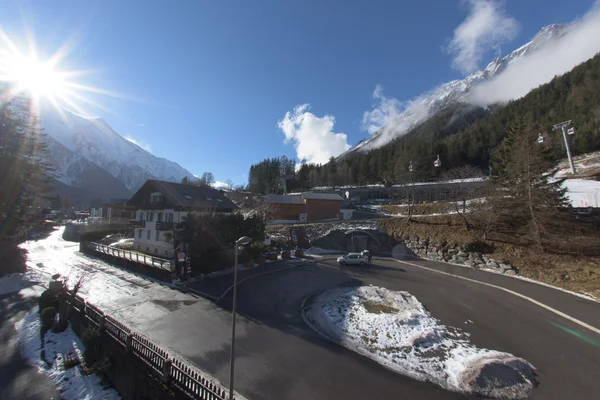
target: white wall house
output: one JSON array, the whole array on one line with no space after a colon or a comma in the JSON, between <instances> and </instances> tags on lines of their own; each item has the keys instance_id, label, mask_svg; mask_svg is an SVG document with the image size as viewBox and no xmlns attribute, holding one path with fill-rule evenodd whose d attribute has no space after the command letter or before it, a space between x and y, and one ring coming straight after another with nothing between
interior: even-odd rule
<instances>
[{"instance_id":1,"label":"white wall house","mask_svg":"<svg viewBox=\"0 0 600 400\"><path fill-rule=\"evenodd\" d=\"M182 222L189 212L205 212L208 208L212 212L230 212L238 207L220 191L206 186L196 186L162 181L148 180L133 196L128 203L137 207L136 218L130 222L134 229L134 238L133 249L158 257L169 258L174 256L174 248L173 237L176 224Z\"/></svg>"}]
</instances>

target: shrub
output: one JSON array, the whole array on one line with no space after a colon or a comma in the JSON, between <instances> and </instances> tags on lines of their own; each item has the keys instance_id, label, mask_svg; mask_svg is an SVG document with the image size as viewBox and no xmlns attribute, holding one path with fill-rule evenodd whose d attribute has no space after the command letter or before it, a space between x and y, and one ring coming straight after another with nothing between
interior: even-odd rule
<instances>
[{"instance_id":1,"label":"shrub","mask_svg":"<svg viewBox=\"0 0 600 400\"><path fill-rule=\"evenodd\" d=\"M83 354L83 356L86 366L91 369L98 363L102 361L101 359L102 349L102 342L101 335L98 329L94 327L89 327L84 330L82 336L82 340L86 348Z\"/></svg>"},{"instance_id":2,"label":"shrub","mask_svg":"<svg viewBox=\"0 0 600 400\"><path fill-rule=\"evenodd\" d=\"M0 264L0 277L6 274L17 273L21 273L26 270L26 266L25 262L26 258L26 251L17 247L14 243L10 242L0 243L0 260L3 260Z\"/></svg>"},{"instance_id":3,"label":"shrub","mask_svg":"<svg viewBox=\"0 0 600 400\"><path fill-rule=\"evenodd\" d=\"M40 319L42 324L42 330L45 331L51 329L54 323L57 314L57 310L56 308L51 306L52 307L47 307L43 309L40 315Z\"/></svg>"},{"instance_id":4,"label":"shrub","mask_svg":"<svg viewBox=\"0 0 600 400\"><path fill-rule=\"evenodd\" d=\"M60 291L55 289L48 289L42 293L38 301L39 309L40 313L47 308L52 307L58 310L59 305L59 301Z\"/></svg>"}]
</instances>

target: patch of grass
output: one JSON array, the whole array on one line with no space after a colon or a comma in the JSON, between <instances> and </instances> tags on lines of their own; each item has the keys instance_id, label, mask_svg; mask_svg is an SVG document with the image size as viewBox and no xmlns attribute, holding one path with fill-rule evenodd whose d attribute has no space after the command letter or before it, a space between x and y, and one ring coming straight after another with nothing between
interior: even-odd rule
<instances>
[{"instance_id":1,"label":"patch of grass","mask_svg":"<svg viewBox=\"0 0 600 400\"><path fill-rule=\"evenodd\" d=\"M366 300L363 304L364 307L367 312L376 314L383 313L395 313L399 311L398 309L383 304L371 302Z\"/></svg>"}]
</instances>

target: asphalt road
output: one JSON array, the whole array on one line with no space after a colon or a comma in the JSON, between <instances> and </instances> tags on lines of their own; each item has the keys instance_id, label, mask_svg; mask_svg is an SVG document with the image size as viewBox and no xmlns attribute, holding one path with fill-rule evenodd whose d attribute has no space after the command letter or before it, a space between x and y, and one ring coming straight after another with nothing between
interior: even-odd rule
<instances>
[{"instance_id":1,"label":"asphalt road","mask_svg":"<svg viewBox=\"0 0 600 400\"><path fill-rule=\"evenodd\" d=\"M456 399L468 397L448 392L430 384L415 381L394 373L372 361L322 339L305 325L299 313L302 300L315 291L336 287L374 284L394 290L405 290L416 296L442 323L460 328L471 334L471 339L475 346L508 352L526 359L537 368L539 385L532 393L531 399L597 399L600 392L600 336L535 304L503 291L392 260L376 258L370 267L338 267L332 257L322 259L314 264L276 273L245 282L239 288L238 311L240 315L236 351L236 389L250 399L375 399L396 397L426 399ZM230 294L218 307L211 304L198 304L149 323L144 329L149 335L171 347L226 384L228 379L230 317L227 313L231 299ZM454 273L505 287L532 297L595 327L599 327L600 304L549 288L507 277L440 263L410 260L410 263Z\"/></svg>"}]
</instances>

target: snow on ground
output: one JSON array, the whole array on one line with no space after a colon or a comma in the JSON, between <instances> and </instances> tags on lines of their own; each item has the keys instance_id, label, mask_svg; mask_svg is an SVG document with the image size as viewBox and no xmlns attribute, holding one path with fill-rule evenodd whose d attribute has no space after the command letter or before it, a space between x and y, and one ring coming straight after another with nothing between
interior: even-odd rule
<instances>
[{"instance_id":1,"label":"snow on ground","mask_svg":"<svg viewBox=\"0 0 600 400\"><path fill-rule=\"evenodd\" d=\"M47 332L44 337L44 356L42 360L42 342L40 335L41 324L36 307L27 313L24 319L14 325L18 332L21 352L28 363L37 367L40 372L49 376L57 386L64 400L94 400L98 399L111 400L121 399L118 393L114 388L106 388L98 375L84 375L79 366L64 370L64 364L63 355L70 353L82 355L85 347L70 327L60 333Z\"/></svg>"},{"instance_id":2,"label":"snow on ground","mask_svg":"<svg viewBox=\"0 0 600 400\"><path fill-rule=\"evenodd\" d=\"M25 288L36 285L40 284L44 279L44 275L42 271L36 270L28 270L24 273L16 273L7 275L0 278L0 296L4 295L18 292Z\"/></svg>"},{"instance_id":3,"label":"snow on ground","mask_svg":"<svg viewBox=\"0 0 600 400\"><path fill-rule=\"evenodd\" d=\"M324 249L317 247L312 247L303 252L307 255L314 255L333 254L338 254L341 252L338 250L334 250Z\"/></svg>"},{"instance_id":4,"label":"snow on ground","mask_svg":"<svg viewBox=\"0 0 600 400\"><path fill-rule=\"evenodd\" d=\"M576 174L580 175L596 169L600 169L600 152L593 152L577 156L573 158L574 164L576 170ZM557 178L563 178L571 175L570 167L567 159L563 159L557 166L559 169L554 176Z\"/></svg>"},{"instance_id":5,"label":"snow on ground","mask_svg":"<svg viewBox=\"0 0 600 400\"><path fill-rule=\"evenodd\" d=\"M306 317L324 333L346 347L350 348L400 373L419 380L433 382L449 390L493 398L516 399L526 399L535 385L535 368L525 360L506 353L478 348L471 344L466 333L458 329L441 325L416 298L407 292L396 292L377 287L371 287L339 288L322 293L315 298L310 308L303 310Z\"/></svg>"},{"instance_id":6,"label":"snow on ground","mask_svg":"<svg viewBox=\"0 0 600 400\"><path fill-rule=\"evenodd\" d=\"M70 282L74 282L79 276L85 276L86 282L80 292L87 300L109 314L134 328L144 321L156 319L166 315L174 310L185 306L184 302L197 300L192 296L173 289L169 285L155 281L147 277L123 270L101 260L79 253L79 244L62 240L63 227L51 233L48 238L19 245L28 251L27 258L27 265L28 271L42 273L48 275L59 273L64 277L68 277Z\"/></svg>"},{"instance_id":7,"label":"snow on ground","mask_svg":"<svg viewBox=\"0 0 600 400\"><path fill-rule=\"evenodd\" d=\"M567 197L570 201L573 207L600 207L600 182L598 181L581 179L568 179L563 182L563 187L567 188Z\"/></svg>"}]
</instances>

